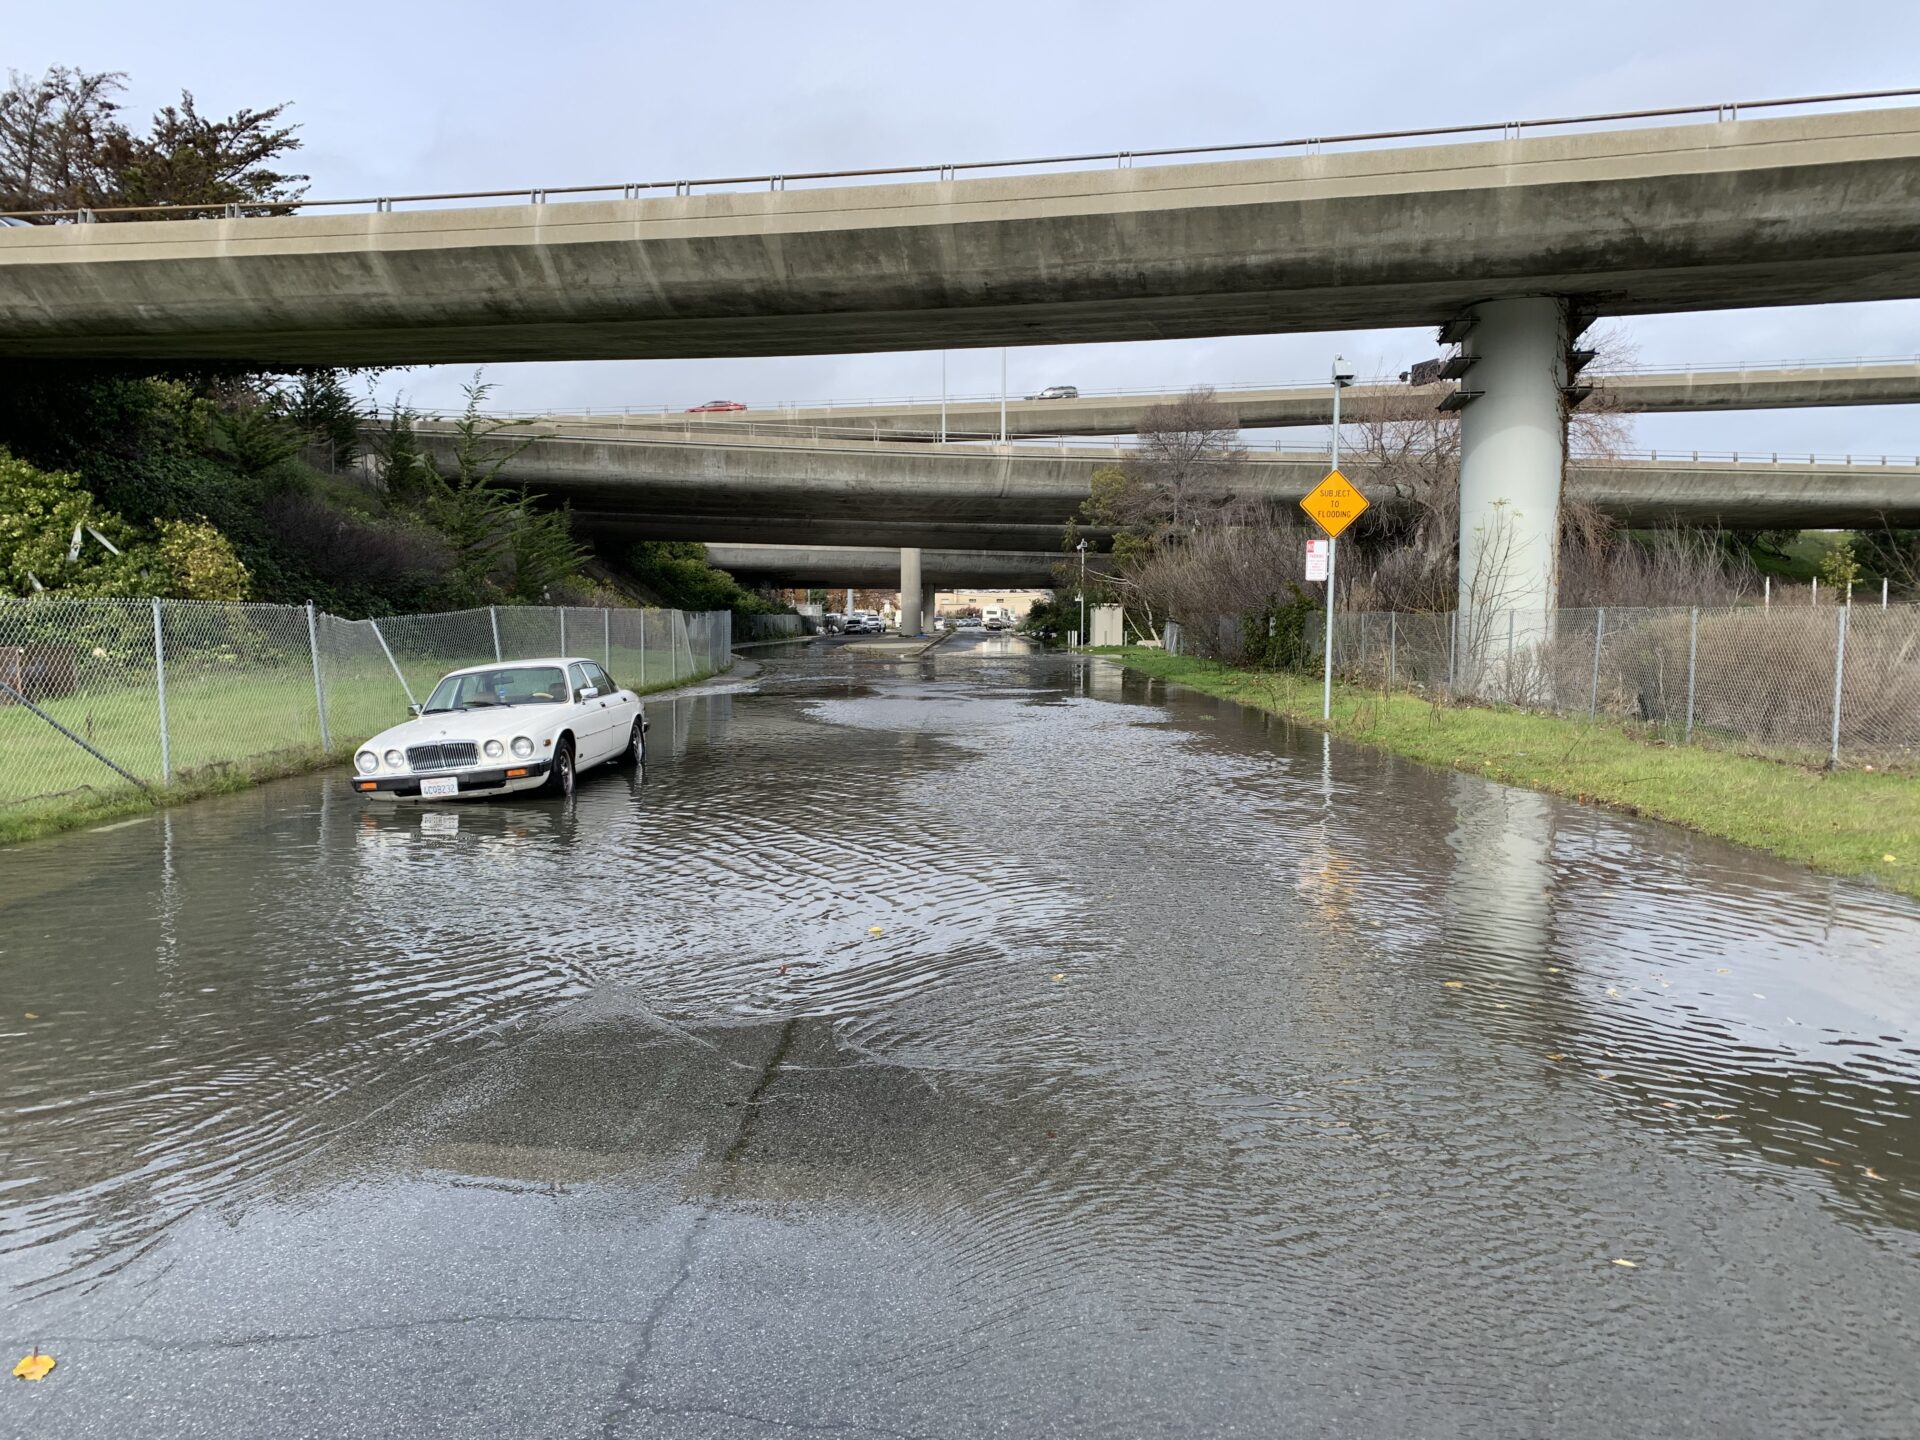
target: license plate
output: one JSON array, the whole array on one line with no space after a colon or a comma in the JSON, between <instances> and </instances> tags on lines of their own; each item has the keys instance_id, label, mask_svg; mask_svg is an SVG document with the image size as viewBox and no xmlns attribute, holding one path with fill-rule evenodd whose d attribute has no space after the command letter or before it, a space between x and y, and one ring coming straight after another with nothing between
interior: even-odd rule
<instances>
[{"instance_id":1,"label":"license plate","mask_svg":"<svg viewBox=\"0 0 1920 1440\"><path fill-rule=\"evenodd\" d=\"M457 795L458 791L458 782L456 777L436 777L423 779L421 783L421 794L423 798L447 797Z\"/></svg>"}]
</instances>

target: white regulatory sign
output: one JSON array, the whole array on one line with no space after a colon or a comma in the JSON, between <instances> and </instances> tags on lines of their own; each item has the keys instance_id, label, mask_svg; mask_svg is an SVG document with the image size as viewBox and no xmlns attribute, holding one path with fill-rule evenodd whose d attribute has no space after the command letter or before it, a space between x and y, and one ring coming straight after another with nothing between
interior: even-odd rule
<instances>
[{"instance_id":1,"label":"white regulatory sign","mask_svg":"<svg viewBox=\"0 0 1920 1440\"><path fill-rule=\"evenodd\" d=\"M1330 540L1325 539L1309 539L1306 543L1305 578L1308 581L1326 581L1328 577L1328 567Z\"/></svg>"}]
</instances>

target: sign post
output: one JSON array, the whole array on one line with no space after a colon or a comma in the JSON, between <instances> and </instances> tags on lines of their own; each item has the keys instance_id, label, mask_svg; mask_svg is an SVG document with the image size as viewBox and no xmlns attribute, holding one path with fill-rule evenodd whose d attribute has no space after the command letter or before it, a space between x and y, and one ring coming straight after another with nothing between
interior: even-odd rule
<instances>
[{"instance_id":1,"label":"sign post","mask_svg":"<svg viewBox=\"0 0 1920 1440\"><path fill-rule=\"evenodd\" d=\"M1333 650L1334 579L1337 560L1337 538L1369 507L1369 502L1335 466L1299 504L1326 534L1325 576L1327 583L1325 649L1323 675L1323 719L1330 719L1331 678ZM1310 554L1308 579L1313 579L1314 562ZM1337 456L1338 439L1336 426L1334 449Z\"/></svg>"}]
</instances>

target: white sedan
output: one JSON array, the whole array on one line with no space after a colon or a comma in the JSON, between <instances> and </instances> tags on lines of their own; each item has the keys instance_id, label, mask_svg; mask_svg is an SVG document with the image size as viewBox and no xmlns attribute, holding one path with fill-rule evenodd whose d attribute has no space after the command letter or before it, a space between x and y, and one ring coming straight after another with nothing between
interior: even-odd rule
<instances>
[{"instance_id":1,"label":"white sedan","mask_svg":"<svg viewBox=\"0 0 1920 1440\"><path fill-rule=\"evenodd\" d=\"M606 761L643 763L648 725L638 696L618 686L598 663L578 656L488 664L451 672L440 681L424 706L414 707L415 718L372 737L356 752L354 787L370 796L409 800L477 798L533 789L570 797L579 771Z\"/></svg>"}]
</instances>

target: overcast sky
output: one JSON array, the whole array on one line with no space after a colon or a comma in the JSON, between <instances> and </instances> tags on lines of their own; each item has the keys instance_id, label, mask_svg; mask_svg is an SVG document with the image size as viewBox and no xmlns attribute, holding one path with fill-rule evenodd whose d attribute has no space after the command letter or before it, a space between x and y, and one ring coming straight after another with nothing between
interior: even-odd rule
<instances>
[{"instance_id":1,"label":"overcast sky","mask_svg":"<svg viewBox=\"0 0 1920 1440\"><path fill-rule=\"evenodd\" d=\"M1914 0L1859 0L1840 6L1764 0L1615 0L1603 7L1545 4L1299 6L1256 0L1150 5L1111 0L953 6L806 4L365 3L288 6L87 0L75 5L7 5L0 62L29 73L55 63L129 72L129 106L143 113L190 87L209 113L292 100L315 196L544 186L1211 143L1913 85L1920 10ZM941 356L923 353L835 357L501 365L489 370L498 406L524 409L633 404L687 405L722 396L756 403L939 393ZM1323 375L1338 350L1366 374L1390 374L1434 350L1429 330L1034 348L1010 352L1010 386L1016 393L1063 381L1087 388L1302 380ZM1920 355L1920 302L1636 319L1622 327L1641 364ZM1663 448L1920 453L1914 407L1641 418L1637 442ZM464 372L417 368L385 383L423 406L455 404ZM999 351L953 351L948 364L952 392L997 392Z\"/></svg>"}]
</instances>

